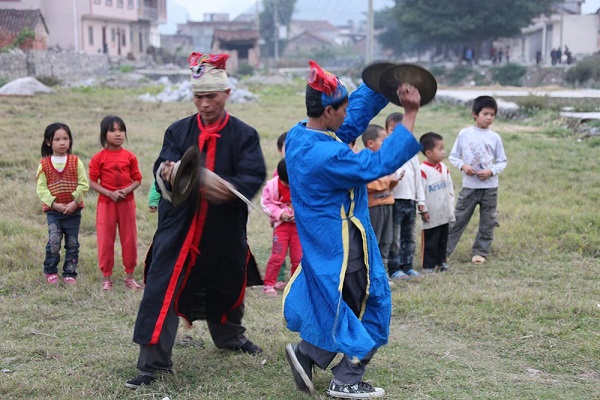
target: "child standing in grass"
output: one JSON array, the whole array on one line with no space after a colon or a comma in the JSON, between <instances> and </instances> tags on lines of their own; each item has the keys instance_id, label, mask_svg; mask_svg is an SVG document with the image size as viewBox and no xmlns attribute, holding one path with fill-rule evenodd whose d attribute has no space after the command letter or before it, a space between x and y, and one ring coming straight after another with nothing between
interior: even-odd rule
<instances>
[{"instance_id":1,"label":"child standing in grass","mask_svg":"<svg viewBox=\"0 0 600 400\"><path fill-rule=\"evenodd\" d=\"M44 264L44 272L47 283L53 285L58 283L58 268L62 238L65 237L65 248L66 252L63 267L63 281L68 284L76 284L79 249L78 236L81 218L81 210L84 206L83 199L84 194L90 189L82 161L72 153L73 140L71 131L66 124L56 122L46 126L41 151L42 158L37 170L37 193L42 203L42 208L47 217L49 238L46 247L46 254Z\"/></svg>"},{"instance_id":2,"label":"child standing in grass","mask_svg":"<svg viewBox=\"0 0 600 400\"><path fill-rule=\"evenodd\" d=\"M497 223L498 175L506 168L507 160L501 138L497 133L489 129L495 118L497 110L497 104L494 98L489 96L480 96L474 100L472 110L475 125L460 131L451 151L449 161L463 173L462 187L455 209L455 222L451 224L450 228L447 251L449 257L455 249L462 234L469 222L477 205L480 213L479 228L474 242L472 246L472 264L483 264L489 254L495 227Z\"/></svg>"},{"instance_id":3,"label":"child standing in grass","mask_svg":"<svg viewBox=\"0 0 600 400\"><path fill-rule=\"evenodd\" d=\"M413 268L413 262L416 245L415 239L416 211L422 214L424 207L424 194L420 174L419 160L416 155L395 172L401 179L392 191L394 199L393 214L393 238L390 248L388 270L392 280L401 280L420 275ZM387 133L391 134L398 124L402 124L403 114L399 112L393 112L386 118L385 125Z\"/></svg>"},{"instance_id":4,"label":"child standing in grass","mask_svg":"<svg viewBox=\"0 0 600 400\"><path fill-rule=\"evenodd\" d=\"M289 185L288 176L285 159L281 159L278 164L277 169L277 175L266 183L261 198L261 206L270 219L274 227L273 236L272 252L267 265L264 280L264 287L263 292L267 295L276 296L277 294L275 287L277 276L281 267L284 262L289 249L290 254L291 274L293 275L302 258L302 251L294 218L294 211L292 206Z\"/></svg>"},{"instance_id":5,"label":"child standing in grass","mask_svg":"<svg viewBox=\"0 0 600 400\"><path fill-rule=\"evenodd\" d=\"M430 273L436 271L447 271L449 268L446 262L446 250L448 239L449 223L454 220L454 194L453 185L450 173L447 167L442 161L445 155L443 136L433 132L429 132L421 136L420 140L422 151L427 159L420 165L420 172L425 194L425 211L421 214L423 230L422 273Z\"/></svg>"},{"instance_id":6,"label":"child standing in grass","mask_svg":"<svg viewBox=\"0 0 600 400\"><path fill-rule=\"evenodd\" d=\"M142 178L135 155L122 147L123 142L127 139L125 123L120 117L109 115L101 121L100 141L104 149L94 155L89 164L90 187L99 193L97 206L96 225L99 267L103 275L102 290L112 290L112 282L111 277L114 264L114 250L117 226L122 250L122 258L126 276L125 281L126 288L136 290L143 289L132 276L137 263L137 241L136 208L133 191L140 186Z\"/></svg>"},{"instance_id":7,"label":"child standing in grass","mask_svg":"<svg viewBox=\"0 0 600 400\"><path fill-rule=\"evenodd\" d=\"M368 200L368 207L371 224L375 233L383 262L386 269L388 268L388 256L393 237L393 222L392 217L394 201L392 190L397 184L400 176L392 175L384 176L367 184ZM375 152L379 151L384 140L388 136L386 131L383 127L373 124L368 126L362 136L362 140L365 148ZM388 279L391 284L390 278L388 274Z\"/></svg>"},{"instance_id":8,"label":"child standing in grass","mask_svg":"<svg viewBox=\"0 0 600 400\"><path fill-rule=\"evenodd\" d=\"M276 290L284 291L286 284L286 263L284 258L283 262L280 269L277 277L277 281L274 286ZM279 155L280 153L281 158L285 158L285 140L287 135L287 131L280 134L277 140L277 148ZM276 168L273 175L275 177L278 173Z\"/></svg>"}]
</instances>

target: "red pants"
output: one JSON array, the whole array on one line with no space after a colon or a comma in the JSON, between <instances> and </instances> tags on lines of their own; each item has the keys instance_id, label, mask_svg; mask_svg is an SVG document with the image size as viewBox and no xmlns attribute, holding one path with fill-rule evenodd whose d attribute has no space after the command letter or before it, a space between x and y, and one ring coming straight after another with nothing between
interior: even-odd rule
<instances>
[{"instance_id":1,"label":"red pants","mask_svg":"<svg viewBox=\"0 0 600 400\"><path fill-rule=\"evenodd\" d=\"M302 251L295 223L291 222L285 222L274 229L273 238L272 252L267 265L264 280L264 286L274 286L281 267L287 254L289 248L290 253L291 273L293 275L302 258Z\"/></svg>"},{"instance_id":2,"label":"red pants","mask_svg":"<svg viewBox=\"0 0 600 400\"><path fill-rule=\"evenodd\" d=\"M96 221L96 226L99 268L105 278L111 276L114 264L115 243L117 226L119 231L119 236L121 245L123 266L126 274L132 274L137 264L137 237L136 214L136 205L134 200L125 202L98 202L97 206Z\"/></svg>"}]
</instances>

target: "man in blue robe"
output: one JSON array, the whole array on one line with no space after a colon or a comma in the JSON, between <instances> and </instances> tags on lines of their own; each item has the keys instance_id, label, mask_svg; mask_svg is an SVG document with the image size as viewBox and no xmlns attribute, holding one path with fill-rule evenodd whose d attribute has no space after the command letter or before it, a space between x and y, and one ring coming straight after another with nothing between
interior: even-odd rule
<instances>
[{"instance_id":1,"label":"man in blue robe","mask_svg":"<svg viewBox=\"0 0 600 400\"><path fill-rule=\"evenodd\" d=\"M421 146L411 133L419 109L420 95L416 88L403 83L396 91L405 109L404 120L384 142L380 150L355 153L347 146L364 131L369 123L388 103L385 97L362 85L349 96L344 84L334 75L320 68L314 61L310 61L311 71L306 90L307 121L300 122L288 132L285 145L291 195L299 235L303 250L302 262L286 288L283 307L288 329L299 333L302 341L286 345L286 353L298 390L313 393L312 372L313 365L325 370L339 352L345 354L340 363L332 368L333 378L326 393L333 397L369 398L385 396L385 391L362 380L366 366L378 348L387 343L391 313L391 296L386 272L369 218L366 184L382 176L391 174L421 150Z\"/></svg>"}]
</instances>

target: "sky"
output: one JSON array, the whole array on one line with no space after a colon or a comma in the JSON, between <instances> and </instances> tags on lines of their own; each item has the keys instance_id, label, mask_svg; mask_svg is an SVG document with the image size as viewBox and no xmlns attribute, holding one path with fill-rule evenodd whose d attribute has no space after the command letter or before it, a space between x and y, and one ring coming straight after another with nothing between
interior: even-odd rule
<instances>
[{"instance_id":1,"label":"sky","mask_svg":"<svg viewBox=\"0 0 600 400\"><path fill-rule=\"evenodd\" d=\"M203 21L205 13L230 13L230 19L234 19L239 14L251 8L256 9L257 2L263 0L222 0L218 1L204 0L167 0L167 10L169 23L160 27L161 34L175 34L177 23L185 23L188 19L194 21ZM297 8L294 15L295 19L326 19L335 24L343 24L350 20L365 20L369 0L297 0ZM593 13L600 8L600 0L586 0L582 6L583 14ZM375 10L394 5L394 0L373 0Z\"/></svg>"}]
</instances>

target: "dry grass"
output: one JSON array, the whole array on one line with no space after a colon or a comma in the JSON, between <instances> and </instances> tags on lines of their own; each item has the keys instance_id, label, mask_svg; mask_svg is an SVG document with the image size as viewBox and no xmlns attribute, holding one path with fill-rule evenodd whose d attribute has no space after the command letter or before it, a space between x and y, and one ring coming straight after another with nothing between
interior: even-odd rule
<instances>
[{"instance_id":1,"label":"dry grass","mask_svg":"<svg viewBox=\"0 0 600 400\"><path fill-rule=\"evenodd\" d=\"M499 121L493 126L503 136L510 164L501 177L500 224L487 266L477 267L468 264L474 222L459 245L450 272L397 284L393 288L394 312L389 343L375 356L366 377L387 390L390 399L600 399L599 263L600 236L598 166L600 146L577 142L572 138L550 138L545 133L553 128L551 120L539 119L523 125L518 121ZM34 175L45 125L55 121L67 122L75 134L74 150L86 163L98 149L99 122L104 115L115 112L127 122L129 141L125 146L137 154L145 179L137 195L140 256L144 254L152 238L157 216L146 211L146 197L151 180L151 168L161 146L163 130L173 121L194 112L193 104L152 104L139 102L135 97L142 92L93 90L75 91L61 90L57 95L28 98L3 98L0 105L2 153L0 182L4 194L0 198L0 318L3 322L0 331L0 398L13 399L215 399L309 399L295 390L284 354L284 344L297 338L284 327L279 299L265 298L258 287L248 291L245 323L250 337L266 350L262 357L253 357L216 350L203 323L188 329L181 327L173 358L178 374L137 392L126 389L122 383L134 374L137 348L130 340L141 294L128 292L118 283L112 293L102 293L97 269L94 220L96 195L87 195L80 237L81 247L80 278L76 287L48 287L42 279L42 264L47 236L45 219L35 193ZM231 105L228 111L258 128L270 172L277 162L276 136L304 117L300 87L261 88L261 104ZM468 110L435 104L422 110L416 132L436 131L442 134L450 147L459 129L471 123ZM260 266L264 268L270 251L271 231L265 218L253 212L249 225L249 238ZM331 374L320 371L314 379L321 400ZM456 170L452 171L456 185L461 181ZM375 121L381 124L391 107ZM115 278L120 280L122 271L115 270Z\"/></svg>"}]
</instances>

